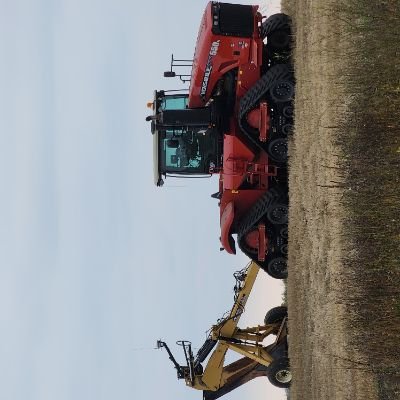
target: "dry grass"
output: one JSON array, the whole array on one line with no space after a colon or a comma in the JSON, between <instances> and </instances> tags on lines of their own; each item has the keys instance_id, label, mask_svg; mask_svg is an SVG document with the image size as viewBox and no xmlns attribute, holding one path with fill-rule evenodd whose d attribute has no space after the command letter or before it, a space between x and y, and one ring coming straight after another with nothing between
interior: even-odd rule
<instances>
[{"instance_id":1,"label":"dry grass","mask_svg":"<svg viewBox=\"0 0 400 400\"><path fill-rule=\"evenodd\" d=\"M399 174L400 161L399 125L400 115L400 6L398 2L380 1L378 6L365 0L335 1L283 0L283 7L294 19L296 45L294 52L297 87L295 108L296 112L295 133L291 148L290 183L291 204L288 297L290 320L290 357L295 374L291 394L291 399L400 399L400 289L400 226L399 222L400 196Z\"/></svg>"}]
</instances>

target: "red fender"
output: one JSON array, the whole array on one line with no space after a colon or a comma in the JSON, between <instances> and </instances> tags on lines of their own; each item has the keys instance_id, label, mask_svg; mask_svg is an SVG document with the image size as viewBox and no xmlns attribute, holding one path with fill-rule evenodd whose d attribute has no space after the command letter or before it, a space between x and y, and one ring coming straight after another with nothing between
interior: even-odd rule
<instances>
[{"instance_id":1,"label":"red fender","mask_svg":"<svg viewBox=\"0 0 400 400\"><path fill-rule=\"evenodd\" d=\"M232 254L236 254L235 242L231 234L231 228L234 218L234 204L231 200L225 207L223 211L220 219L221 235L220 240L223 247L228 253Z\"/></svg>"}]
</instances>

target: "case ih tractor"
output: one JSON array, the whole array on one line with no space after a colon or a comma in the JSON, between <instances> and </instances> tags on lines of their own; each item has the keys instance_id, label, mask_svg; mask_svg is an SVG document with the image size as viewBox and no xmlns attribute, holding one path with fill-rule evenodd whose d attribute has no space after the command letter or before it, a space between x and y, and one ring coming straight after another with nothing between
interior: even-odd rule
<instances>
[{"instance_id":1,"label":"case ih tractor","mask_svg":"<svg viewBox=\"0 0 400 400\"><path fill-rule=\"evenodd\" d=\"M171 176L177 177L200 176L219 174L219 188L212 196L217 199L220 210L220 240L223 247L228 253L235 254L236 248L233 235L237 235L236 243L240 249L273 277L281 279L287 277L287 225L288 203L287 168L287 141L293 122L294 77L290 60L290 20L285 14L275 14L265 20L259 12L257 6L210 2L206 7L200 26L193 60L191 60L191 75L178 75L172 69L178 65L172 56L171 70L163 74L167 77L176 76L191 82L188 90L155 91L154 100L150 105L154 113L146 118L151 123L154 145L155 179L157 185L162 186L166 177Z\"/></svg>"}]
</instances>

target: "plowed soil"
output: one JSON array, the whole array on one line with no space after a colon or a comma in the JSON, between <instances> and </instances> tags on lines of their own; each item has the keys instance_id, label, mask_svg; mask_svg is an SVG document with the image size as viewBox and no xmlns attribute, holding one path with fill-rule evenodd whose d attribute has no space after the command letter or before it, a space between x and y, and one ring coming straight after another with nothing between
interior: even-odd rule
<instances>
[{"instance_id":1,"label":"plowed soil","mask_svg":"<svg viewBox=\"0 0 400 400\"><path fill-rule=\"evenodd\" d=\"M367 1L283 0L282 8L293 18L294 45L293 49L296 81L295 126L290 148L290 197L288 302L290 338L289 349L294 378L290 393L290 399L325 400L356 399L400 399L400 164L400 33L400 6L398 1L380 1L373 5Z\"/></svg>"}]
</instances>

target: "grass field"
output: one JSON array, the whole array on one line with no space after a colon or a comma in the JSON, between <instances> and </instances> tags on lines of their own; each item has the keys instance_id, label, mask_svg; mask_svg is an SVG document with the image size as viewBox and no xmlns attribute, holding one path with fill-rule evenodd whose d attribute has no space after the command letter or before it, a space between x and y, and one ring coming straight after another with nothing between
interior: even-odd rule
<instances>
[{"instance_id":1,"label":"grass field","mask_svg":"<svg viewBox=\"0 0 400 400\"><path fill-rule=\"evenodd\" d=\"M396 1L370 2L366 0L332 1L283 0L282 9L292 16L294 25L294 58L296 79L295 130L290 150L290 236L288 294L290 333L290 354L294 377L290 399L400 399L400 128L400 3Z\"/></svg>"}]
</instances>

